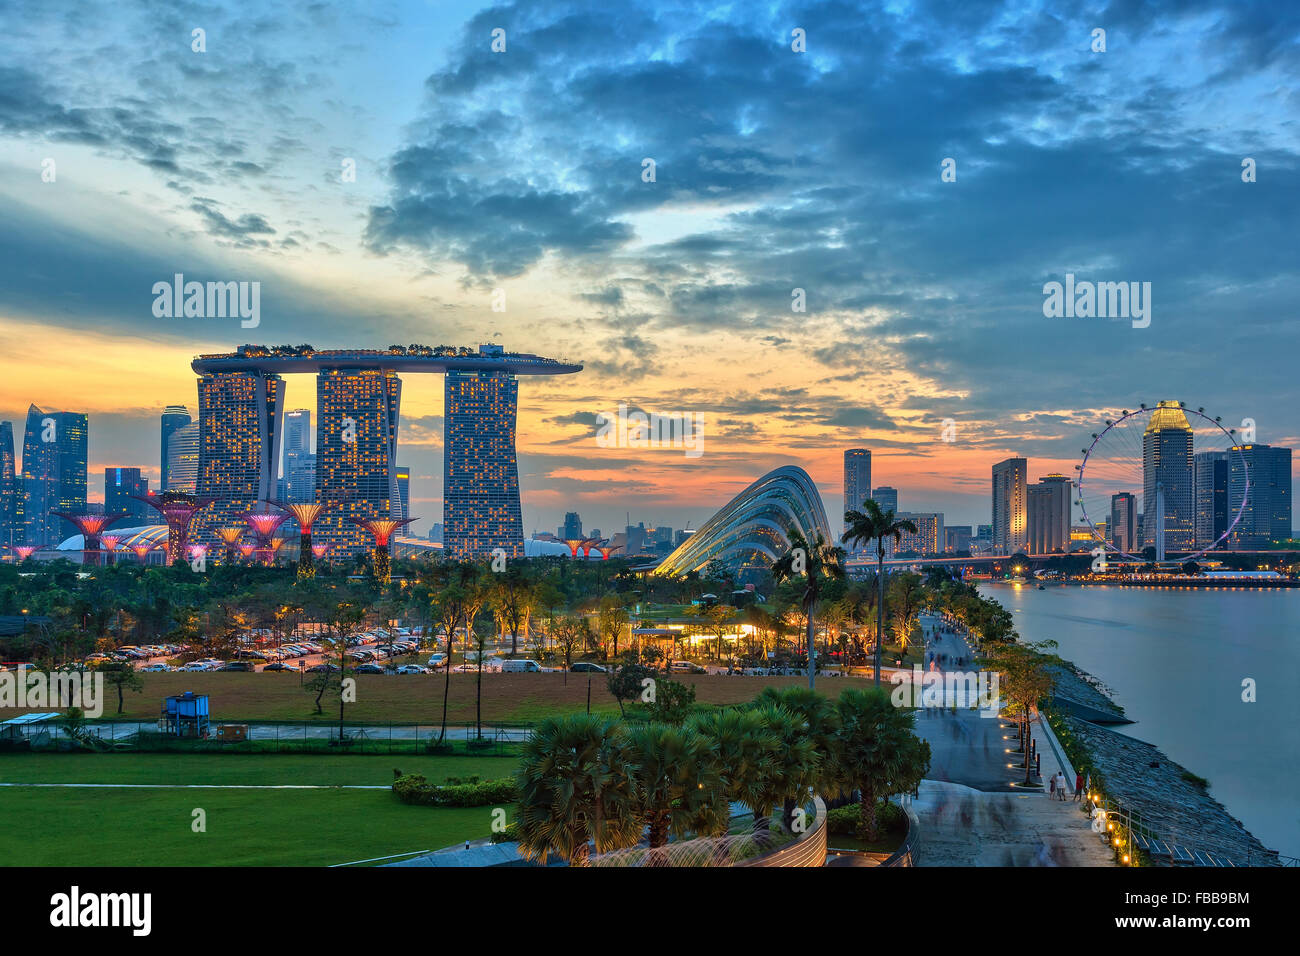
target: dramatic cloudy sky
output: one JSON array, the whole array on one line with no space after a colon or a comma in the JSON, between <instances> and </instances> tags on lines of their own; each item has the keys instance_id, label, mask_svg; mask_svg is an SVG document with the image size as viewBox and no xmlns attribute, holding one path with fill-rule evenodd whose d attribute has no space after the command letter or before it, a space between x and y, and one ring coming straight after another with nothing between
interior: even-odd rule
<instances>
[{"instance_id":1,"label":"dramatic cloudy sky","mask_svg":"<svg viewBox=\"0 0 1300 956\"><path fill-rule=\"evenodd\" d=\"M248 341L335 346L493 342L585 363L578 376L522 380L519 439L526 529L554 529L567 509L608 533L631 520L695 526L752 479L778 464L801 463L821 485L829 513L840 511L842 449L872 448L875 483L897 485L904 510L944 510L949 523L988 521L989 465L1013 453L1030 457L1030 476L1072 469L1088 434L1116 410L1169 397L1258 425L1259 441L1300 441L1296 364L1300 202L1300 7L1277 3L916 3L698 4L669 2L367 3L8 2L0 14L0 417L20 422L29 402L90 412L92 467L140 464L157 476L157 412L167 403L196 404L191 355ZM441 507L441 379L406 377L400 458L414 468L414 513L438 519ZM193 279L261 281L262 327L243 331L233 319L155 319L150 288L178 271ZM1120 320L1043 317L1043 284L1069 272L1094 280L1152 282L1154 306L1148 329ZM594 415L623 401L639 409L705 415L705 454L599 448ZM315 409L313 378L291 377L287 404ZM1258 182L1242 182L1243 158L1255 159ZM956 160L956 182L940 181L943 159ZM793 289L805 289L807 312L791 311ZM807 52L791 51L793 29L806 31ZM206 53L191 50L193 29L206 30ZM1106 30L1106 52L1092 52L1093 29ZM493 29L505 30L506 52L491 51ZM643 159L655 160L656 182L642 181ZM491 311L494 289L505 290L506 311ZM54 160L55 182L42 182L43 161Z\"/></svg>"}]
</instances>

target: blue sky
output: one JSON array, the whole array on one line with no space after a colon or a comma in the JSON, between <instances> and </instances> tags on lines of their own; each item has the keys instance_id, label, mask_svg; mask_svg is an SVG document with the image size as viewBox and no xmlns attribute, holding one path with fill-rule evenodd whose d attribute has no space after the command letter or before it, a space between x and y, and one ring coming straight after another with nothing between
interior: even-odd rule
<instances>
[{"instance_id":1,"label":"blue sky","mask_svg":"<svg viewBox=\"0 0 1300 956\"><path fill-rule=\"evenodd\" d=\"M1234 421L1253 416L1262 442L1300 439L1296 374L1300 12L1268 3L1003 4L375 3L371 4L17 3L0 17L0 340L6 355L0 417L19 422L28 402L90 410L93 464L156 464L156 415L163 404L195 401L188 356L249 341L327 345L490 341L585 362L581 376L524 383L520 424L526 530L553 528L568 509L609 532L631 511L635 522L696 523L764 470L794 461L808 468L837 512L842 448L861 445L875 450L877 483L900 486L903 508L946 511L950 523L987 521L988 465L1012 453L1030 456L1030 477L1071 466L1086 435L1117 409L1174 397ZM703 457L597 448L594 416L623 400L645 409L704 412L709 424ZM173 275L263 282L263 324L254 331L220 319L155 319L148 289ZM1153 322L1044 318L1042 285L1070 273L1096 281L1152 282ZM415 513L436 517L440 503L440 382L406 382L401 456L414 467ZM290 381L289 405L315 407L310 378ZM957 442L938 441L943 418L957 422ZM1257 182L1241 182L1242 158L1255 159ZM956 182L940 182L940 162L956 160ZM793 288L805 289L807 312L790 311ZM506 290L507 312L490 311L492 290ZM206 53L191 50L192 29L206 30ZM792 29L806 31L806 53L791 51ZM505 53L490 50L493 29L506 30ZM1093 29L1106 30L1106 52L1092 52ZM56 161L57 181L41 182L44 159ZM356 182L340 181L345 159L356 160ZM655 159L656 182L642 181L643 159Z\"/></svg>"}]
</instances>

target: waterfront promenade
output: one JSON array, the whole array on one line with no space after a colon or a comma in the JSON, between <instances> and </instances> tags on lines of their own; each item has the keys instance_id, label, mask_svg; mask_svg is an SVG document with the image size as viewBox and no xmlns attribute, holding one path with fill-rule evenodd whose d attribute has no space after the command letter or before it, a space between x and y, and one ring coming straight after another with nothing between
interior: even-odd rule
<instances>
[{"instance_id":1,"label":"waterfront promenade","mask_svg":"<svg viewBox=\"0 0 1300 956\"><path fill-rule=\"evenodd\" d=\"M1051 799L1041 790L1024 790L1015 786L1025 778L1015 756L1006 752L1015 745L1016 734L1010 720L984 717L969 709L948 710L918 710L916 731L932 745L931 769L910 806L919 826L918 866L1113 866L1112 853L1091 830L1088 818L1073 801L1074 772L1062 754L1059 759L1042 726L1035 723L1032 730L1042 759L1043 780L1062 769L1069 783L1066 802ZM920 620L929 652L947 656L939 669L955 669L953 661L964 658L967 662L961 669L975 669L973 649L956 632L942 633L940 619L924 617Z\"/></svg>"}]
</instances>

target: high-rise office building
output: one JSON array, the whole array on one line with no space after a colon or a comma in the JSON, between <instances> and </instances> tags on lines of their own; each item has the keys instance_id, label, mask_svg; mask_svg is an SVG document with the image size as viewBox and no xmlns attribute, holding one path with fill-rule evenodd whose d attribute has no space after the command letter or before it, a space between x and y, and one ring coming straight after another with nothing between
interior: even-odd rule
<instances>
[{"instance_id":1,"label":"high-rise office building","mask_svg":"<svg viewBox=\"0 0 1300 956\"><path fill-rule=\"evenodd\" d=\"M314 500L315 460L311 453L311 411L306 409L297 409L285 412L284 425L282 475L286 483L285 494L290 502L309 502Z\"/></svg>"},{"instance_id":2,"label":"high-rise office building","mask_svg":"<svg viewBox=\"0 0 1300 956\"><path fill-rule=\"evenodd\" d=\"M199 449L200 427L197 421L179 428L171 434L167 442L168 456L168 489L191 494L196 493L199 463Z\"/></svg>"},{"instance_id":3,"label":"high-rise office building","mask_svg":"<svg viewBox=\"0 0 1300 956\"><path fill-rule=\"evenodd\" d=\"M1038 484L1026 488L1026 526L1027 550L1029 554L1068 553L1071 533L1071 506L1070 495L1072 483L1068 477L1058 474L1051 474L1040 479Z\"/></svg>"},{"instance_id":4,"label":"high-rise office building","mask_svg":"<svg viewBox=\"0 0 1300 956\"><path fill-rule=\"evenodd\" d=\"M1127 554L1136 553L1140 539L1136 496L1128 492L1113 494L1107 532L1112 547Z\"/></svg>"},{"instance_id":5,"label":"high-rise office building","mask_svg":"<svg viewBox=\"0 0 1300 956\"><path fill-rule=\"evenodd\" d=\"M401 513L400 518L408 518L413 517L410 513L410 470L408 466L399 466L396 469L397 482Z\"/></svg>"},{"instance_id":6,"label":"high-rise office building","mask_svg":"<svg viewBox=\"0 0 1300 956\"><path fill-rule=\"evenodd\" d=\"M146 496L149 492L147 478L142 476L140 467L109 467L104 470L104 515L120 515L125 519L119 524L124 527L136 527L154 522L156 511L144 502L132 496Z\"/></svg>"},{"instance_id":7,"label":"high-rise office building","mask_svg":"<svg viewBox=\"0 0 1300 956\"><path fill-rule=\"evenodd\" d=\"M79 533L75 526L51 512L83 512L87 506L87 484L88 419L86 414L62 411L46 411L33 404L29 408L24 438L22 468L23 513L24 517L23 544L36 547L53 547L68 537Z\"/></svg>"},{"instance_id":8,"label":"high-rise office building","mask_svg":"<svg viewBox=\"0 0 1300 956\"><path fill-rule=\"evenodd\" d=\"M169 490L169 480L171 456L169 446L170 437L179 429L191 424L192 419L185 405L172 405L165 407L161 415L160 472L159 490L164 491Z\"/></svg>"},{"instance_id":9,"label":"high-rise office building","mask_svg":"<svg viewBox=\"0 0 1300 956\"><path fill-rule=\"evenodd\" d=\"M991 550L993 533L991 524L977 524L975 534L971 543L972 551L986 551Z\"/></svg>"},{"instance_id":10,"label":"high-rise office building","mask_svg":"<svg viewBox=\"0 0 1300 956\"><path fill-rule=\"evenodd\" d=\"M892 546L894 554L907 554L934 555L942 552L945 535L943 513L913 513L909 512L895 515L898 520L910 520L917 529L915 534L904 531L895 546L891 537L887 542L887 548Z\"/></svg>"},{"instance_id":11,"label":"high-rise office building","mask_svg":"<svg viewBox=\"0 0 1300 956\"><path fill-rule=\"evenodd\" d=\"M892 511L898 514L898 492L896 488L889 486L882 486L873 490L870 497L876 502L882 511L887 512Z\"/></svg>"},{"instance_id":12,"label":"high-rise office building","mask_svg":"<svg viewBox=\"0 0 1300 956\"><path fill-rule=\"evenodd\" d=\"M0 423L0 547L13 547L21 542L21 535L19 527L19 478L12 423L5 421Z\"/></svg>"},{"instance_id":13,"label":"high-rise office building","mask_svg":"<svg viewBox=\"0 0 1300 956\"><path fill-rule=\"evenodd\" d=\"M1194 452L1193 465L1195 521L1195 547L1200 549L1212 547L1226 532L1229 520L1228 489L1229 468L1228 451L1212 451Z\"/></svg>"},{"instance_id":14,"label":"high-rise office building","mask_svg":"<svg viewBox=\"0 0 1300 956\"><path fill-rule=\"evenodd\" d=\"M321 369L317 380L316 499L325 508L313 531L313 538L329 544L333 555L353 555L371 547L367 532L347 519L403 517L396 461L402 383L396 372L386 369L363 368Z\"/></svg>"},{"instance_id":15,"label":"high-rise office building","mask_svg":"<svg viewBox=\"0 0 1300 956\"><path fill-rule=\"evenodd\" d=\"M243 513L267 508L262 503L276 494L285 383L278 375L251 370L204 373L198 381L199 411L199 448L197 494L217 499L196 515L190 532L191 542L216 545L217 539L212 529L240 523Z\"/></svg>"},{"instance_id":16,"label":"high-rise office building","mask_svg":"<svg viewBox=\"0 0 1300 956\"><path fill-rule=\"evenodd\" d=\"M1027 542L1027 459L1014 456L995 464L992 469L992 546L994 551L1001 554L1013 554L1023 549Z\"/></svg>"},{"instance_id":17,"label":"high-rise office building","mask_svg":"<svg viewBox=\"0 0 1300 956\"><path fill-rule=\"evenodd\" d=\"M944 552L949 553L970 552L973 537L972 526L966 525L964 526L946 526L944 530Z\"/></svg>"},{"instance_id":18,"label":"high-rise office building","mask_svg":"<svg viewBox=\"0 0 1300 956\"><path fill-rule=\"evenodd\" d=\"M1232 515L1240 509L1240 519L1231 536L1232 546L1247 549L1267 548L1271 543L1289 539L1292 533L1291 481L1291 449L1257 444L1234 446L1229 453L1228 500ZM1246 488L1247 477L1249 481L1248 494Z\"/></svg>"},{"instance_id":19,"label":"high-rise office building","mask_svg":"<svg viewBox=\"0 0 1300 956\"><path fill-rule=\"evenodd\" d=\"M1193 432L1180 405L1174 401L1161 401L1150 417L1143 434L1143 513L1145 517L1142 547L1156 547L1158 556L1163 552L1194 550L1195 521L1193 467ZM1163 527L1163 545L1158 541Z\"/></svg>"},{"instance_id":20,"label":"high-rise office building","mask_svg":"<svg viewBox=\"0 0 1300 956\"><path fill-rule=\"evenodd\" d=\"M844 508L846 512L850 510L860 511L866 498L871 495L871 452L866 449L849 449L844 452L843 490L844 494Z\"/></svg>"},{"instance_id":21,"label":"high-rise office building","mask_svg":"<svg viewBox=\"0 0 1300 956\"><path fill-rule=\"evenodd\" d=\"M507 371L448 370L445 376L444 521L445 550L450 556L461 558L488 554L501 547L509 557L523 557L523 533L516 450L516 417L518 382L515 375Z\"/></svg>"},{"instance_id":22,"label":"high-rise office building","mask_svg":"<svg viewBox=\"0 0 1300 956\"><path fill-rule=\"evenodd\" d=\"M631 555L640 553L645 549L647 541L646 530L643 522L639 522L637 526L627 525L625 533L626 542L625 549L626 554Z\"/></svg>"},{"instance_id":23,"label":"high-rise office building","mask_svg":"<svg viewBox=\"0 0 1300 956\"><path fill-rule=\"evenodd\" d=\"M579 514L575 512L569 512L565 514L564 523L560 531L562 532L559 536L561 540L570 540L583 538L582 522Z\"/></svg>"}]
</instances>

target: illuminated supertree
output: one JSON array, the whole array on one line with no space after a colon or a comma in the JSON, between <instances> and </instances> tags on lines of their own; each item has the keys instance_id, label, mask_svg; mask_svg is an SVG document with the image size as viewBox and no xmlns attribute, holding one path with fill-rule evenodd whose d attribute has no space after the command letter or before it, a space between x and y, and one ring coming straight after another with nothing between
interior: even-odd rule
<instances>
[{"instance_id":1,"label":"illuminated supertree","mask_svg":"<svg viewBox=\"0 0 1300 956\"><path fill-rule=\"evenodd\" d=\"M99 565L100 534L124 515L114 515L51 512L75 525L83 538L83 564Z\"/></svg>"},{"instance_id":2,"label":"illuminated supertree","mask_svg":"<svg viewBox=\"0 0 1300 956\"><path fill-rule=\"evenodd\" d=\"M585 539L564 539L563 543L570 547L572 557L576 559L579 547L584 544Z\"/></svg>"},{"instance_id":3,"label":"illuminated supertree","mask_svg":"<svg viewBox=\"0 0 1300 956\"><path fill-rule=\"evenodd\" d=\"M121 535L113 534L100 534L100 547L103 552L105 565L115 562L114 554L118 545L122 539Z\"/></svg>"},{"instance_id":4,"label":"illuminated supertree","mask_svg":"<svg viewBox=\"0 0 1300 956\"><path fill-rule=\"evenodd\" d=\"M195 514L217 499L210 497L202 497L184 492L169 490L160 494L136 495L131 497L147 503L162 514L168 527L167 565L171 565L178 560L185 560L187 548L190 523Z\"/></svg>"},{"instance_id":5,"label":"illuminated supertree","mask_svg":"<svg viewBox=\"0 0 1300 956\"><path fill-rule=\"evenodd\" d=\"M13 549L17 555L19 563L25 562L37 549L32 546L17 546Z\"/></svg>"},{"instance_id":6,"label":"illuminated supertree","mask_svg":"<svg viewBox=\"0 0 1300 956\"><path fill-rule=\"evenodd\" d=\"M582 540L580 547L583 553L583 558L589 558L591 549L600 543L602 539L593 537Z\"/></svg>"},{"instance_id":7,"label":"illuminated supertree","mask_svg":"<svg viewBox=\"0 0 1300 956\"><path fill-rule=\"evenodd\" d=\"M360 519L349 516L350 521L367 531L374 538L373 563L376 578L382 584L387 584L391 579L391 565L389 543L392 536L396 531L417 519L413 518L397 519L385 518Z\"/></svg>"},{"instance_id":8,"label":"illuminated supertree","mask_svg":"<svg viewBox=\"0 0 1300 956\"><path fill-rule=\"evenodd\" d=\"M270 541L271 563L274 563L277 556L280 550L286 542L285 538L276 536Z\"/></svg>"},{"instance_id":9,"label":"illuminated supertree","mask_svg":"<svg viewBox=\"0 0 1300 956\"><path fill-rule=\"evenodd\" d=\"M214 534L225 544L225 563L231 565L236 564L236 551L244 532L243 528L236 526L227 526L214 529Z\"/></svg>"},{"instance_id":10,"label":"illuminated supertree","mask_svg":"<svg viewBox=\"0 0 1300 956\"><path fill-rule=\"evenodd\" d=\"M297 575L300 579L314 577L313 550L311 536L313 523L320 515L324 506L318 503L291 503L271 502L289 513L297 520L300 531Z\"/></svg>"},{"instance_id":11,"label":"illuminated supertree","mask_svg":"<svg viewBox=\"0 0 1300 956\"><path fill-rule=\"evenodd\" d=\"M189 544L187 551L191 567L194 568L195 563L199 562L199 569L206 570L206 555L209 549L207 544Z\"/></svg>"},{"instance_id":12,"label":"illuminated supertree","mask_svg":"<svg viewBox=\"0 0 1300 956\"><path fill-rule=\"evenodd\" d=\"M254 534L256 542L256 551L264 556L263 560L265 564L272 564L274 556L271 541L275 532L289 515L267 512L248 512L244 517L246 522Z\"/></svg>"},{"instance_id":13,"label":"illuminated supertree","mask_svg":"<svg viewBox=\"0 0 1300 956\"><path fill-rule=\"evenodd\" d=\"M622 549L623 546L619 545L612 546L606 545L597 546L597 550L602 554L602 560L608 560L612 554Z\"/></svg>"},{"instance_id":14,"label":"illuminated supertree","mask_svg":"<svg viewBox=\"0 0 1300 956\"><path fill-rule=\"evenodd\" d=\"M326 543L314 543L311 547L311 552L315 561L323 560L330 550L330 545Z\"/></svg>"},{"instance_id":15,"label":"illuminated supertree","mask_svg":"<svg viewBox=\"0 0 1300 956\"><path fill-rule=\"evenodd\" d=\"M245 560L250 560L256 548L255 544L242 543L238 545L238 549L241 555Z\"/></svg>"},{"instance_id":16,"label":"illuminated supertree","mask_svg":"<svg viewBox=\"0 0 1300 956\"><path fill-rule=\"evenodd\" d=\"M152 544L143 543L132 546L131 550L134 552L143 565L147 565L149 553L155 548Z\"/></svg>"}]
</instances>

